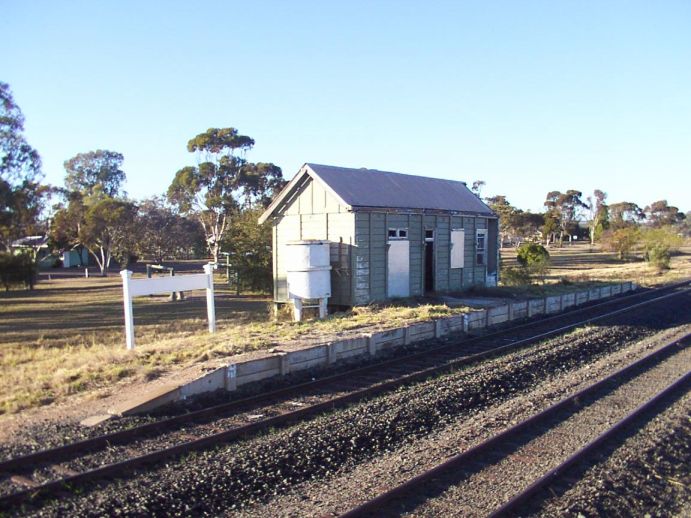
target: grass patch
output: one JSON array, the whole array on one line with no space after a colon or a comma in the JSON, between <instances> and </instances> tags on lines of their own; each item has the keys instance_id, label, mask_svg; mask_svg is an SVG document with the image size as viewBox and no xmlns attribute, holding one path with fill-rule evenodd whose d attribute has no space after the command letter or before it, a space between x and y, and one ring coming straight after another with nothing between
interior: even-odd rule
<instances>
[{"instance_id":1,"label":"grass patch","mask_svg":"<svg viewBox=\"0 0 691 518\"><path fill-rule=\"evenodd\" d=\"M218 333L208 335L204 292L190 292L185 301L172 303L164 297L142 297L135 300L136 349L132 352L125 350L121 285L117 278L86 279L59 279L39 283L35 292L19 291L0 295L0 365L3 375L0 379L0 413L14 413L88 391L132 380L150 381L173 369L216 358L277 346L294 340L323 341L328 336L364 328L387 329L463 311L440 305L418 304L357 307L347 312L333 315L322 321L291 322L271 320L267 297L233 297L223 285L218 284L216 302Z\"/></svg>"},{"instance_id":2,"label":"grass patch","mask_svg":"<svg viewBox=\"0 0 691 518\"><path fill-rule=\"evenodd\" d=\"M281 345L295 340L322 342L357 329L383 330L466 311L468 308L450 308L445 305L413 301L358 307L320 321L295 322L270 320L269 298L259 296L236 297L221 283L216 285L217 294L216 305L218 333L208 335L204 292L191 292L182 302L167 302L167 296L135 298L136 351L125 350L121 283L119 278L106 278L64 278L40 282L34 292L18 291L0 294L0 413L11 413L61 400L74 395L135 380L150 381L172 370L198 362ZM479 290L475 293L504 297L542 296L575 291L609 282L633 281L644 286L666 283L691 277L691 249L686 249L671 258L671 269L659 274L643 262L622 263L612 259L611 254L590 251L582 245L551 251L553 267L544 285ZM512 250L502 251L503 264L511 264Z\"/></svg>"}]
</instances>

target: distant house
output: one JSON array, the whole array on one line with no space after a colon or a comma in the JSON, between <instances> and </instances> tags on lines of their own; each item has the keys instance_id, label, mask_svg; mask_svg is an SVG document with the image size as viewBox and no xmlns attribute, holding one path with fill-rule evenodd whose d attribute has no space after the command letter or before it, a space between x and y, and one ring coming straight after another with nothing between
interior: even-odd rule
<instances>
[{"instance_id":1,"label":"distant house","mask_svg":"<svg viewBox=\"0 0 691 518\"><path fill-rule=\"evenodd\" d=\"M27 236L16 240L11 243L10 247L13 253L17 254L22 253L30 253L36 261L39 261L45 257L50 253L48 246L48 237L43 235L38 235L34 236Z\"/></svg>"},{"instance_id":2,"label":"distant house","mask_svg":"<svg viewBox=\"0 0 691 518\"><path fill-rule=\"evenodd\" d=\"M65 250L62 254L63 268L90 266L90 258L88 250L84 246L76 245L69 250Z\"/></svg>"},{"instance_id":3,"label":"distant house","mask_svg":"<svg viewBox=\"0 0 691 518\"><path fill-rule=\"evenodd\" d=\"M365 169L355 169L306 163L259 218L260 223L271 221L273 228L273 258L274 302L285 303L290 299L286 277L286 243L298 240L326 240L330 241L331 278L331 294L329 304L343 306L360 305L392 298L422 295L433 292L459 291L477 285L496 285L498 270L498 219L496 214L466 187L464 182Z\"/></svg>"}]
</instances>

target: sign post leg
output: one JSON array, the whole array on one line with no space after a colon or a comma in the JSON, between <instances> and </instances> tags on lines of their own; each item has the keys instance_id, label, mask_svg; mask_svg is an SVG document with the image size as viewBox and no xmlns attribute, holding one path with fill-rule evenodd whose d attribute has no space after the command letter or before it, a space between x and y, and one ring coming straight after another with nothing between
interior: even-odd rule
<instances>
[{"instance_id":1,"label":"sign post leg","mask_svg":"<svg viewBox=\"0 0 691 518\"><path fill-rule=\"evenodd\" d=\"M126 342L128 350L134 350L135 346L134 325L133 319L132 298L130 292L130 287L129 285L132 274L132 272L128 270L124 270L120 272L123 280L123 297L125 322Z\"/></svg>"},{"instance_id":2,"label":"sign post leg","mask_svg":"<svg viewBox=\"0 0 691 518\"><path fill-rule=\"evenodd\" d=\"M213 264L206 264L204 267L204 271L207 276L207 287L206 291L208 324L210 333L215 333L216 329L214 294L213 273Z\"/></svg>"}]
</instances>

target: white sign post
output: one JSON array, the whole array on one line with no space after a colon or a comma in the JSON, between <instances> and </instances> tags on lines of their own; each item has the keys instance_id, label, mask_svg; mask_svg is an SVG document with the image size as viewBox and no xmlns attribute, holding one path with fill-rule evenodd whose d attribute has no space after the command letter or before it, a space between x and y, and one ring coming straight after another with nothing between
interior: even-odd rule
<instances>
[{"instance_id":1,"label":"white sign post","mask_svg":"<svg viewBox=\"0 0 691 518\"><path fill-rule=\"evenodd\" d=\"M133 297L139 296L204 289L206 290L208 328L210 333L214 333L216 328L213 278L213 264L207 264L203 266L205 273L165 277L138 279L132 279L132 272L128 270L120 271L123 281L123 296L127 350L135 349L134 324L132 302Z\"/></svg>"}]
</instances>

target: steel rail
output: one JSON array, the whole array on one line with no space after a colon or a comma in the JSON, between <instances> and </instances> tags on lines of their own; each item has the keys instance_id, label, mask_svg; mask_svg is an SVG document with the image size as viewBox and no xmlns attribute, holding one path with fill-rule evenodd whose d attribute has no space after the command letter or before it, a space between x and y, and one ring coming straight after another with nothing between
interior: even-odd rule
<instances>
[{"instance_id":1,"label":"steel rail","mask_svg":"<svg viewBox=\"0 0 691 518\"><path fill-rule=\"evenodd\" d=\"M617 435L624 431L641 418L653 411L659 405L670 397L687 389L691 378L691 371L684 375L628 414L621 420L580 449L558 466L552 469L521 492L515 495L507 502L490 514L489 518L497 518L516 515L518 510L531 498L548 487L557 479L562 476L576 464L595 454L605 443L617 438Z\"/></svg>"},{"instance_id":2,"label":"steel rail","mask_svg":"<svg viewBox=\"0 0 691 518\"><path fill-rule=\"evenodd\" d=\"M43 463L61 461L111 446L170 430L190 422L202 422L275 400L301 394L310 389L317 389L341 380L347 380L355 376L412 361L432 355L455 349L460 345L464 346L514 333L518 330L538 326L618 303L664 291L671 290L688 285L691 281L687 280L650 291L637 292L612 298L599 303L585 306L550 316L528 321L514 326L478 336L454 341L443 345L359 367L311 381L304 382L252 396L148 423L123 430L119 430L94 437L0 461L0 473L6 473ZM535 336L546 337L570 328L566 326ZM583 320L574 325L581 325L591 320ZM514 346L522 342L513 342L508 346ZM496 351L506 350L499 347Z\"/></svg>"},{"instance_id":3,"label":"steel rail","mask_svg":"<svg viewBox=\"0 0 691 518\"><path fill-rule=\"evenodd\" d=\"M685 292L673 292L607 313L576 322L559 328L482 352L454 359L442 365L423 369L417 372L379 383L326 401L236 427L204 437L92 469L9 494L0 496L0 508L40 498L63 489L128 472L143 466L153 464L159 461L250 435L271 427L278 427L310 415L344 406L412 382L421 380L448 370L489 358L575 327L663 300ZM0 471L12 473L12 469L26 468L25 459L37 459L45 464L47 459L56 460L48 454L53 450L45 450L6 461L12 468L8 470L0 463ZM400 362L382 361L376 365L325 378L321 381L351 378L353 374L368 371L372 368ZM55 450L76 452L78 447L93 440L103 440L108 435L67 445ZM235 402L238 406L252 401L263 400L262 395ZM150 424L123 431L127 433L133 430L141 435L141 429L149 429ZM686 285L688 281L666 288L671 289ZM311 381L298 387L316 387ZM201 413L209 412L217 407L201 410ZM280 389L274 393L285 393L287 389ZM491 338L487 334L476 340ZM105 447L114 443L107 440ZM421 354L430 354L430 349ZM455 347L453 343L444 347ZM468 339L461 344L469 344ZM506 331L495 334L506 334Z\"/></svg>"},{"instance_id":4,"label":"steel rail","mask_svg":"<svg viewBox=\"0 0 691 518\"><path fill-rule=\"evenodd\" d=\"M475 446L454 456L426 471L391 489L386 491L338 516L338 518L352 518L378 515L393 500L406 497L425 484L446 473L459 468L481 455L496 451L502 443L506 443L529 428L549 419L569 407L580 408L584 399L620 378L663 357L677 347L686 347L690 341L691 333L682 338L671 342L640 359L618 370L614 373L563 399L544 410L495 435ZM511 504L514 510L541 487L539 486L531 490L530 494L516 496L516 502ZM671 385L676 387L685 386L691 381L691 371ZM603 441L597 439L583 449L591 450ZM661 396L659 394L654 399L659 402ZM577 461L570 458L570 465ZM503 516L499 509L496 516ZM620 425L618 430L626 425Z\"/></svg>"}]
</instances>

